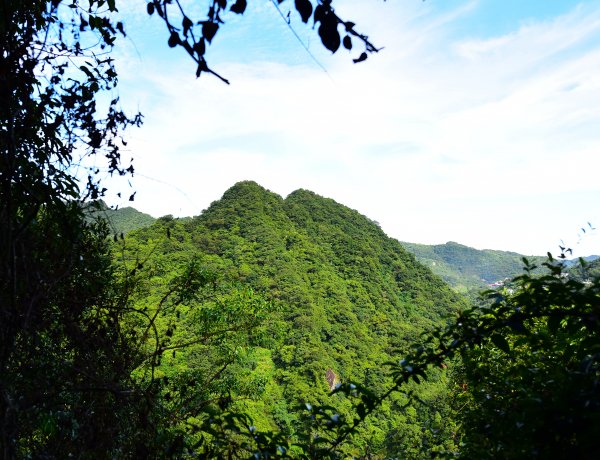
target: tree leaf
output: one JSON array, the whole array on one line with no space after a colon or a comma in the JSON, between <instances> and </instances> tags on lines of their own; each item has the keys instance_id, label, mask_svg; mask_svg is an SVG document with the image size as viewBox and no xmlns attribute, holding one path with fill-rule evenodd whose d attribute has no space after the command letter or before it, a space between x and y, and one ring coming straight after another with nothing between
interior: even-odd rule
<instances>
[{"instance_id":1,"label":"tree leaf","mask_svg":"<svg viewBox=\"0 0 600 460\"><path fill-rule=\"evenodd\" d=\"M322 21L325 16L325 9L320 3L315 9L313 19L315 24Z\"/></svg>"},{"instance_id":2,"label":"tree leaf","mask_svg":"<svg viewBox=\"0 0 600 460\"><path fill-rule=\"evenodd\" d=\"M125 34L124 26L122 22L118 22L116 25L116 29L125 37L126 37L126 32Z\"/></svg>"},{"instance_id":3,"label":"tree leaf","mask_svg":"<svg viewBox=\"0 0 600 460\"><path fill-rule=\"evenodd\" d=\"M245 0L238 0L233 4L230 9L233 13L239 14L243 14L247 6L247 1Z\"/></svg>"},{"instance_id":4,"label":"tree leaf","mask_svg":"<svg viewBox=\"0 0 600 460\"><path fill-rule=\"evenodd\" d=\"M350 36L349 35L345 35L343 39L343 45L346 49L351 50L352 48L352 41Z\"/></svg>"},{"instance_id":5,"label":"tree leaf","mask_svg":"<svg viewBox=\"0 0 600 460\"><path fill-rule=\"evenodd\" d=\"M188 33L191 28L192 28L193 24L191 20L186 16L185 15L182 21L183 32L186 37Z\"/></svg>"},{"instance_id":6,"label":"tree leaf","mask_svg":"<svg viewBox=\"0 0 600 460\"><path fill-rule=\"evenodd\" d=\"M368 56L366 52L362 52L360 56L358 58L354 59L353 58L353 63L357 63L362 62L366 60Z\"/></svg>"},{"instance_id":7,"label":"tree leaf","mask_svg":"<svg viewBox=\"0 0 600 460\"><path fill-rule=\"evenodd\" d=\"M510 346L508 342L505 337L499 334L493 334L490 338L490 339L498 348L507 353L510 353Z\"/></svg>"},{"instance_id":8,"label":"tree leaf","mask_svg":"<svg viewBox=\"0 0 600 460\"><path fill-rule=\"evenodd\" d=\"M207 21L203 23L202 28L202 33L205 39L210 43L216 34L218 30L219 26L218 24L214 22Z\"/></svg>"},{"instance_id":9,"label":"tree leaf","mask_svg":"<svg viewBox=\"0 0 600 460\"><path fill-rule=\"evenodd\" d=\"M295 0L295 6L301 17L303 22L307 23L313 11L313 6L309 0Z\"/></svg>"},{"instance_id":10,"label":"tree leaf","mask_svg":"<svg viewBox=\"0 0 600 460\"><path fill-rule=\"evenodd\" d=\"M93 73L89 70L87 66L83 65L81 67L80 65L80 70L82 70L90 79L94 79L94 77Z\"/></svg>"},{"instance_id":11,"label":"tree leaf","mask_svg":"<svg viewBox=\"0 0 600 460\"><path fill-rule=\"evenodd\" d=\"M197 43L195 43L193 48L196 53L198 57L202 57L204 55L206 50L205 41L204 39L200 39Z\"/></svg>"},{"instance_id":12,"label":"tree leaf","mask_svg":"<svg viewBox=\"0 0 600 460\"><path fill-rule=\"evenodd\" d=\"M331 14L327 14L324 18L319 27L318 32L321 39L323 45L334 54L338 50L341 43L340 33L336 30L338 24L336 18Z\"/></svg>"},{"instance_id":13,"label":"tree leaf","mask_svg":"<svg viewBox=\"0 0 600 460\"><path fill-rule=\"evenodd\" d=\"M174 31L172 31L170 36L168 40L168 46L172 48L176 46L180 43L180 39L178 33Z\"/></svg>"}]
</instances>

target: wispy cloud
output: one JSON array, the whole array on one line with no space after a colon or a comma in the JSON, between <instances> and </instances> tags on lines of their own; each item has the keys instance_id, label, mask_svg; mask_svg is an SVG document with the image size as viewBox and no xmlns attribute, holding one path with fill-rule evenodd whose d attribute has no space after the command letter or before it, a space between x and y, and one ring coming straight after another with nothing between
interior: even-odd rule
<instances>
[{"instance_id":1,"label":"wispy cloud","mask_svg":"<svg viewBox=\"0 0 600 460\"><path fill-rule=\"evenodd\" d=\"M197 214L237 180L254 179L283 196L299 186L336 199L380 221L387 233L402 240L433 243L451 239L479 247L492 247L540 253L553 248L583 222L599 219L600 186L598 181L600 138L600 6L576 7L562 16L519 24L502 36L478 38L469 27L469 15L481 5L477 2L458 3L454 9L438 13L429 1L375 7L365 2L349 2L358 9L346 15L363 19L361 26L387 48L361 65L352 65L348 54L331 58L314 43L314 52L328 69L327 75L313 64L282 23L265 29L262 43L267 47L283 33L287 58L263 48L256 60L247 55L237 63L231 48L225 54L232 59L219 61L219 71L233 80L230 88L208 77L195 80L188 61L145 55L142 61L131 59L120 70L129 103L139 104L146 115L146 126L134 135L130 145L140 173L174 185L163 188L142 179L138 183L137 206L156 215L168 213ZM252 44L259 33L250 30Z\"/></svg>"}]
</instances>

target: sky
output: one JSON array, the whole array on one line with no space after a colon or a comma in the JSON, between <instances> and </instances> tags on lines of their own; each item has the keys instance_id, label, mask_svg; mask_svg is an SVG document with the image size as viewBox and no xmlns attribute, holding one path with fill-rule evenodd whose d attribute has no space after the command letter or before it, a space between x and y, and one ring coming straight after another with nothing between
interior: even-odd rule
<instances>
[{"instance_id":1,"label":"sky","mask_svg":"<svg viewBox=\"0 0 600 460\"><path fill-rule=\"evenodd\" d=\"M331 53L322 47L315 30L300 23L292 10L292 25L303 44L294 36L270 0L253 0L244 16L229 15L206 54L210 66L232 82L229 86L206 74L196 80L194 63L182 50L167 47L168 34L160 19L146 15L144 0L131 0L118 3L128 37L118 43L115 52L123 108L130 113L140 110L145 116L144 127L127 132L127 152L134 160L136 175L129 181L136 194L133 204L109 194L107 201L113 205L132 206L151 215L197 216L237 181L251 180L284 197L300 187L341 202L378 222L389 236L408 242L438 244L453 241L473 247L515 251L526 255L558 253L560 243L573 248L576 256L600 254L600 159L600 2L567 0L447 0L335 1L336 12L383 49L362 63L351 63L360 51ZM206 1L186 2L193 18L202 19ZM285 15L294 5L290 0L280 6Z\"/></svg>"}]
</instances>

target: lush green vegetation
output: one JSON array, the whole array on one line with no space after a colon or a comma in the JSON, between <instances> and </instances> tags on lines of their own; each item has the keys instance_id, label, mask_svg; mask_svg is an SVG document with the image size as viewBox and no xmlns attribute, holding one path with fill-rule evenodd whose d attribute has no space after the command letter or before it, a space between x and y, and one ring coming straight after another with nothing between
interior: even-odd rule
<instances>
[{"instance_id":1,"label":"lush green vegetation","mask_svg":"<svg viewBox=\"0 0 600 460\"><path fill-rule=\"evenodd\" d=\"M192 219L161 218L151 227L135 231L115 253L155 276L135 302L159 306L165 279L172 279L192 261L208 273L218 273L227 285L250 290L263 306L254 312L253 301L226 314L226 324L240 324L234 335L228 334L220 348L208 343L203 353L211 357L201 365L188 359L188 347L182 349L179 360L165 359L155 369L164 395L181 394L181 381L187 382L187 391L196 391L190 380L208 379L215 384L196 404L179 405L180 422L162 428L179 435L181 452L191 445L208 455L244 456L257 452L270 452L271 456L335 457L339 455L416 458L451 455L467 458L519 458L523 456L568 458L573 452L585 456L596 444L589 428L598 426L598 339L597 335L598 281L595 264L580 266L578 276L563 274L563 265L553 260L540 267L531 265L504 290L491 291L471 308L368 219L343 206L302 189L284 199L249 181L232 187L202 215ZM191 311L202 317L211 312L198 330L211 330L211 321L221 321L206 299L198 298L184 310L163 310L161 322L165 331L180 326L190 334ZM216 362L230 363L225 381L213 379ZM175 332L164 349L178 349L181 338ZM252 324L247 312L261 320ZM179 376L175 383L160 378ZM440 370L450 365L450 375ZM459 366L451 365L460 356ZM339 384L333 396L328 393Z\"/></svg>"},{"instance_id":2,"label":"lush green vegetation","mask_svg":"<svg viewBox=\"0 0 600 460\"><path fill-rule=\"evenodd\" d=\"M395 350L406 347L423 332L439 324L466 304L441 281L421 265L396 241L389 238L371 221L348 208L304 190L296 191L284 200L252 182L242 182L231 188L203 214L191 220L161 218L153 226L135 231L122 244L126 253L115 252L126 260L143 261L144 270L152 276L149 286L137 301L155 306L164 290L163 283L193 260L228 282L249 288L272 305L269 315L261 323L261 333L254 331L251 349L244 351L248 368L236 367L250 390L232 389L232 409L245 412L259 429L279 431L294 438L302 429L299 407L332 403L328 394L335 383L361 382L377 394L391 384L385 363L393 359ZM419 390L420 397L430 403L395 411L406 398L395 394L370 422L361 426L360 433L345 449L358 455L368 445L372 453L418 457L436 445L440 449L452 447L452 423L440 423L449 413L447 379L439 374L437 381ZM172 312L165 314L163 321L191 328L187 315L174 320ZM175 373L172 360L165 359L157 370L167 375ZM351 416L349 403L339 396L336 400L342 415ZM205 303L200 302L188 308L203 311ZM182 352L179 363L190 353L193 349ZM243 316L254 315L246 309ZM429 427L423 435L421 426Z\"/></svg>"},{"instance_id":3,"label":"lush green vegetation","mask_svg":"<svg viewBox=\"0 0 600 460\"><path fill-rule=\"evenodd\" d=\"M531 265L504 290L491 291L472 307L369 220L337 203L300 189L284 199L250 182L237 184L198 218L179 220L168 216L118 239L104 220L93 221L84 203L104 195L99 168L91 167L84 187L73 174L78 155L106 157L110 174L133 174L133 166L121 164L122 130L142 120L122 113L112 93L118 80L108 52L124 25L113 22L116 1L0 2L0 310L0 450L3 458L364 458L454 456L466 458L596 458L600 420L600 282L597 262L565 269L550 257L539 272ZM154 0L148 6L168 24L170 46L183 46L198 64L198 73L211 72L204 58L205 45L216 35L227 1L212 1L207 20L196 25L184 15L181 33L169 22L166 12L175 2ZM302 1L294 4L304 21L314 17L323 46L333 51L340 46L339 25L347 34L363 42L367 51L376 51L365 37L335 15L330 2ZM229 8L238 15L244 12L246 1L237 1ZM110 94L103 112L95 103L103 92Z\"/></svg>"},{"instance_id":4,"label":"lush green vegetation","mask_svg":"<svg viewBox=\"0 0 600 460\"><path fill-rule=\"evenodd\" d=\"M151 225L156 219L148 214L139 211L132 207L125 207L113 209L107 206L102 199L92 203L86 207L88 214L88 218L91 222L99 217L107 221L110 231L115 235L124 235L135 229L146 227Z\"/></svg>"},{"instance_id":5,"label":"lush green vegetation","mask_svg":"<svg viewBox=\"0 0 600 460\"><path fill-rule=\"evenodd\" d=\"M232 187L201 216L177 220L168 215L111 243L112 264L107 258L108 229L83 226L81 250L73 256L86 261L72 276L71 289L54 293L46 310L57 322L40 322L36 351L24 341L18 353L29 358L9 364L12 373L4 375L4 386L29 401L30 408L14 417L19 431L14 443L18 457L72 453L98 457L100 450L115 457L267 457L332 458L352 456L426 458L437 455L467 458L585 458L596 450L600 408L598 395L600 282L597 261L574 266L565 274L563 264L550 259L543 268L530 266L503 290L493 290L471 307L369 219L337 203L301 189L284 199L249 181ZM61 309L70 302L84 307ZM63 357L65 345L72 351Z\"/></svg>"},{"instance_id":6,"label":"lush green vegetation","mask_svg":"<svg viewBox=\"0 0 600 460\"><path fill-rule=\"evenodd\" d=\"M490 296L496 303L476 311L481 346L469 346L462 359L463 376L466 383L462 407L458 415L462 421L463 441L462 456L469 458L591 458L598 447L597 431L600 424L600 402L598 385L600 378L600 284L597 271L581 268L585 281L579 280L565 272L562 264L550 259L544 263L546 270L542 275L531 276L533 266L527 265L527 273L515 279L514 292L495 293ZM468 314L462 319L464 331L473 325L472 318ZM473 335L470 340L477 341L477 335Z\"/></svg>"}]
</instances>

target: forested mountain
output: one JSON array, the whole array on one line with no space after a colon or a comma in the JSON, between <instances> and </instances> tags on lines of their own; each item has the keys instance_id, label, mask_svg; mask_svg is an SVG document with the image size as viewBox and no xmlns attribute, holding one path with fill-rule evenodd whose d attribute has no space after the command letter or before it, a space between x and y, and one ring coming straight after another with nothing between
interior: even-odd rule
<instances>
[{"instance_id":1,"label":"forested mountain","mask_svg":"<svg viewBox=\"0 0 600 460\"><path fill-rule=\"evenodd\" d=\"M437 245L429 245L405 242L401 242L402 246L414 255L419 262L426 266L434 273L439 276L451 286L460 292L483 289L493 283L522 274L523 268L522 259L524 255L508 251L490 250L480 250L453 242ZM132 207L126 207L114 209L107 206L101 199L95 205L91 214L95 216L101 216L107 220L111 231L116 234L125 233L152 225L157 219L147 214L139 211ZM541 263L545 257L535 256L525 256L534 263ZM578 260L567 260L567 266L575 265ZM594 260L598 256L591 256L583 259L589 261Z\"/></svg>"},{"instance_id":2,"label":"forested mountain","mask_svg":"<svg viewBox=\"0 0 600 460\"><path fill-rule=\"evenodd\" d=\"M92 217L102 217L108 222L111 232L115 234L125 234L133 230L151 225L156 219L148 214L139 211L132 207L126 207L113 209L106 205L101 199L87 206L88 215Z\"/></svg>"},{"instance_id":3,"label":"forested mountain","mask_svg":"<svg viewBox=\"0 0 600 460\"><path fill-rule=\"evenodd\" d=\"M139 304L155 305L167 289L168 280L176 278L192 260L208 273L214 273L234 291L249 286L254 294L268 301L270 311L250 338L250 352L235 346L235 331L211 351L213 371L217 362L226 362L225 354L238 353L235 364L224 367L215 386L201 400L218 399L220 393L231 394L235 407L250 414L256 426L294 435L300 424L298 407L307 404L331 404L330 390L339 382L363 382L372 392L381 393L391 384L385 363L393 359L398 349L406 349L422 332L442 323L464 305L463 300L395 240L387 237L377 225L357 212L306 190L297 190L284 199L252 182L240 182L230 189L201 215L190 219L159 218L152 226L131 232L123 244L125 249L115 250L116 258L143 266L148 281L135 300ZM418 388L420 396L428 404L400 409L406 398L398 394L386 402L380 414L370 418L349 447L348 453L372 452L414 458L436 446L440 449L452 445L452 422L444 421L448 413L446 376L439 373L430 384ZM184 379L187 374L197 382L205 381L210 364L197 357L209 350L190 347L164 358L157 373ZM188 310L162 311L163 323L178 327L165 326L177 341L178 330L190 329L191 312L213 311L213 320L236 324L235 311L224 320L209 306L212 301L209 296L191 301ZM343 416L350 404L338 395L334 400ZM261 314L250 311L236 313L244 315ZM209 327L206 318L201 327Z\"/></svg>"},{"instance_id":4,"label":"forested mountain","mask_svg":"<svg viewBox=\"0 0 600 460\"><path fill-rule=\"evenodd\" d=\"M600 256L596 255L589 255L591 256L587 256L579 258L571 259L564 261L566 267L571 267L571 266L579 264L582 259L585 263L591 263L596 262L599 258L600 260Z\"/></svg>"},{"instance_id":5,"label":"forested mountain","mask_svg":"<svg viewBox=\"0 0 600 460\"><path fill-rule=\"evenodd\" d=\"M523 255L513 252L493 250L479 250L453 242L437 245L428 245L402 242L403 246L409 251L414 254L417 259L459 292L484 289L489 285L505 279L514 277L523 273ZM525 256L533 263L541 263L546 258L538 256Z\"/></svg>"},{"instance_id":6,"label":"forested mountain","mask_svg":"<svg viewBox=\"0 0 600 460\"><path fill-rule=\"evenodd\" d=\"M546 258L539 256L526 256L514 252L495 250L479 250L454 242L437 245L429 245L405 242L401 242L402 246L415 256L420 263L426 266L435 274L439 276L451 286L460 292L481 290L493 283L517 276L523 272L523 256L535 263L541 263ZM139 211L132 207L128 207L113 209L100 200L92 211L92 215L102 217L106 219L112 232L116 234L127 233L134 230L150 226L157 220L148 214ZM568 267L577 264L578 259L564 261ZM599 256L590 256L583 259L589 262L595 260Z\"/></svg>"},{"instance_id":7,"label":"forested mountain","mask_svg":"<svg viewBox=\"0 0 600 460\"><path fill-rule=\"evenodd\" d=\"M352 210L303 190L283 199L250 182L237 184L198 218L174 219L168 215L151 224L129 208L125 224L93 219L86 204L106 193L106 176L134 176L125 129L142 125L142 113L125 113L118 95L118 77L111 49L126 32L115 0L2 1L0 20L0 361L0 457L4 459L161 459L204 458L251 459L429 458L439 456L470 459L596 458L600 449L600 281L597 262L570 270L549 257L542 274L530 267L507 289L490 292L476 305L463 309L463 300L370 221ZM178 0L144 1L147 12L165 23L169 47L182 46L197 64L196 75L208 73L227 82L207 64L206 47L227 19L225 10L242 15L248 2L209 1L207 15L189 17ZM331 1L295 1L301 21L318 26L319 39L326 49L352 48L355 63L380 50L351 22L337 15Z\"/></svg>"}]
</instances>

